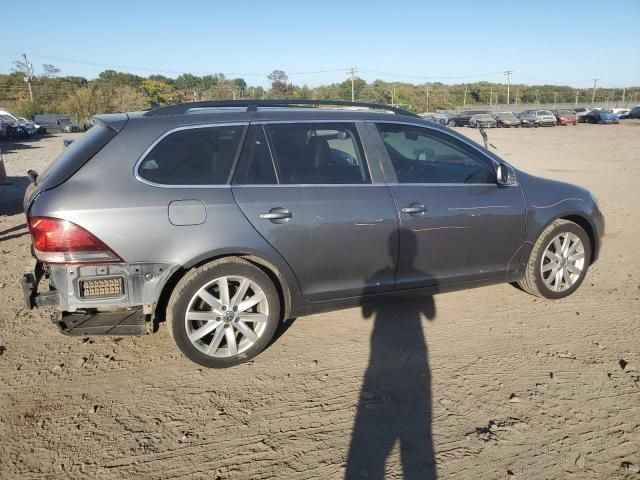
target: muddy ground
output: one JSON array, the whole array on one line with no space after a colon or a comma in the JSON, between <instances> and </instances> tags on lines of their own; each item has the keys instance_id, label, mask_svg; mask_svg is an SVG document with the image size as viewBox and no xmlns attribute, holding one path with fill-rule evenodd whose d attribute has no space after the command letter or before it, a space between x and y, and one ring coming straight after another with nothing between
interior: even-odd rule
<instances>
[{"instance_id":1,"label":"muddy ground","mask_svg":"<svg viewBox=\"0 0 640 480\"><path fill-rule=\"evenodd\" d=\"M430 450L434 451L439 478L616 479L640 477L640 122L629 121L613 126L584 125L539 129L489 130L490 141L507 160L532 173L580 184L595 192L607 219L607 236L602 254L580 289L568 299L554 302L533 298L508 284L449 294L363 311L359 308L295 319L269 349L250 363L227 370L205 370L183 358L174 348L165 325L152 337L75 339L58 334L45 312L24 309L18 279L29 259L30 241L18 203L11 200L24 186L24 172L30 168L40 169L62 149L61 136L3 145L5 165L14 185L0 190L0 478L89 478L324 479L343 478L348 470L356 478L376 478L383 467L388 478L428 478ZM478 131L460 129L479 141Z\"/></svg>"}]
</instances>

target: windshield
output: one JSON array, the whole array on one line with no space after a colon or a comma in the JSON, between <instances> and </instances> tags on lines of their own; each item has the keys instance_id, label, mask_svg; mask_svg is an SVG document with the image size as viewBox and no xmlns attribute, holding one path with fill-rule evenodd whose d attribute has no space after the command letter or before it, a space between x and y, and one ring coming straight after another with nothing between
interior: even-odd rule
<instances>
[{"instance_id":1,"label":"windshield","mask_svg":"<svg viewBox=\"0 0 640 480\"><path fill-rule=\"evenodd\" d=\"M513 113L509 112L499 112L495 115L498 117L504 119L508 119L515 118L515 116Z\"/></svg>"}]
</instances>

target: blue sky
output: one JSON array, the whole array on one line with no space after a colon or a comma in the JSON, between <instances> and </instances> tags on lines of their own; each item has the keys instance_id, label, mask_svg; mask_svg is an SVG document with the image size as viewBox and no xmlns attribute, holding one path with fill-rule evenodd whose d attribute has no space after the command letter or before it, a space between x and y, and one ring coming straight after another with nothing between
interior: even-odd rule
<instances>
[{"instance_id":1,"label":"blue sky","mask_svg":"<svg viewBox=\"0 0 640 480\"><path fill-rule=\"evenodd\" d=\"M242 76L252 85L267 85L266 73L278 68L287 71L292 82L313 86L347 79L346 68L357 67L359 76L369 81L379 78L390 81L462 83L481 80L504 81L503 70L513 70L513 83L567 84L583 88L591 86L595 77L601 87L640 86L640 0L601 1L589 0L525 1L395 1L387 2L338 0L310 1L136 1L109 0L100 2L66 0L62 2L29 0L27 9L22 1L1 2L0 15L4 41L0 46L0 72L8 73L17 54L26 52L38 73L43 63L51 63L62 69L62 75L80 75L93 78L106 67L145 75L157 73L173 76L183 72L201 74L222 72L231 77Z\"/></svg>"}]
</instances>

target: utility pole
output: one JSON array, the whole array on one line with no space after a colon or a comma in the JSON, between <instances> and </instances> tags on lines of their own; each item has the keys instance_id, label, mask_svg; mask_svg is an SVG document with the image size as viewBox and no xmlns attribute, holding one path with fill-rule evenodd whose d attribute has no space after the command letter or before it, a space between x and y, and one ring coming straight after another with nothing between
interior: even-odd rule
<instances>
[{"instance_id":1,"label":"utility pole","mask_svg":"<svg viewBox=\"0 0 640 480\"><path fill-rule=\"evenodd\" d=\"M592 95L592 103L591 101L592 107L595 101L595 95L597 83L598 79L594 79L594 83Z\"/></svg>"},{"instance_id":2,"label":"utility pole","mask_svg":"<svg viewBox=\"0 0 640 480\"><path fill-rule=\"evenodd\" d=\"M33 78L33 75L32 64L30 63L29 62L26 54L23 54L24 61L26 70L26 77L24 77L24 80L27 84L31 103L33 103L33 95L31 82Z\"/></svg>"},{"instance_id":3,"label":"utility pole","mask_svg":"<svg viewBox=\"0 0 640 480\"><path fill-rule=\"evenodd\" d=\"M557 98L558 92L554 92L554 107L556 106L557 102Z\"/></svg>"},{"instance_id":4,"label":"utility pole","mask_svg":"<svg viewBox=\"0 0 640 480\"><path fill-rule=\"evenodd\" d=\"M519 90L516 91L515 100L515 105L517 109L518 102Z\"/></svg>"},{"instance_id":5,"label":"utility pole","mask_svg":"<svg viewBox=\"0 0 640 480\"><path fill-rule=\"evenodd\" d=\"M579 91L577 88L576 90L575 105L577 108L579 95Z\"/></svg>"},{"instance_id":6,"label":"utility pole","mask_svg":"<svg viewBox=\"0 0 640 480\"><path fill-rule=\"evenodd\" d=\"M465 88L463 100L463 108L467 107L466 106L466 100L468 87L465 83Z\"/></svg>"},{"instance_id":7,"label":"utility pole","mask_svg":"<svg viewBox=\"0 0 640 480\"><path fill-rule=\"evenodd\" d=\"M351 88L351 101L354 102L355 102L355 94L354 83L356 70L355 68L351 68L350 70Z\"/></svg>"},{"instance_id":8,"label":"utility pole","mask_svg":"<svg viewBox=\"0 0 640 480\"><path fill-rule=\"evenodd\" d=\"M427 107L427 111L429 111L429 85L427 82L426 86L427 92L426 91Z\"/></svg>"},{"instance_id":9,"label":"utility pole","mask_svg":"<svg viewBox=\"0 0 640 480\"><path fill-rule=\"evenodd\" d=\"M391 106L395 106L395 85L393 85L392 90Z\"/></svg>"},{"instance_id":10,"label":"utility pole","mask_svg":"<svg viewBox=\"0 0 640 480\"><path fill-rule=\"evenodd\" d=\"M490 100L489 106L492 106L493 90L492 86L491 88L490 86L490 96L489 100Z\"/></svg>"},{"instance_id":11,"label":"utility pole","mask_svg":"<svg viewBox=\"0 0 640 480\"><path fill-rule=\"evenodd\" d=\"M514 72L512 71L505 71L504 73L507 78L507 106L509 105L510 101L510 90L511 78L511 74Z\"/></svg>"},{"instance_id":12,"label":"utility pole","mask_svg":"<svg viewBox=\"0 0 640 480\"><path fill-rule=\"evenodd\" d=\"M623 87L622 98L622 103L624 107L625 98L626 88L626 87Z\"/></svg>"}]
</instances>

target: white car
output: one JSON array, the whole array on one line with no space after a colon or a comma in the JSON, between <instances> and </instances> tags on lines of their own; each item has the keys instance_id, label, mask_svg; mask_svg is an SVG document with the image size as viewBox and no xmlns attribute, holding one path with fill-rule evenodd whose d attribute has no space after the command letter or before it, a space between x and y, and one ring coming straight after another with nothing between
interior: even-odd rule
<instances>
[{"instance_id":1,"label":"white car","mask_svg":"<svg viewBox=\"0 0 640 480\"><path fill-rule=\"evenodd\" d=\"M573 110L578 118L579 118L588 113L592 111L592 109L587 107L580 107L573 109Z\"/></svg>"},{"instance_id":2,"label":"white car","mask_svg":"<svg viewBox=\"0 0 640 480\"><path fill-rule=\"evenodd\" d=\"M626 108L613 108L612 107L611 112L616 114L619 115L625 115L629 113L630 109Z\"/></svg>"}]
</instances>

